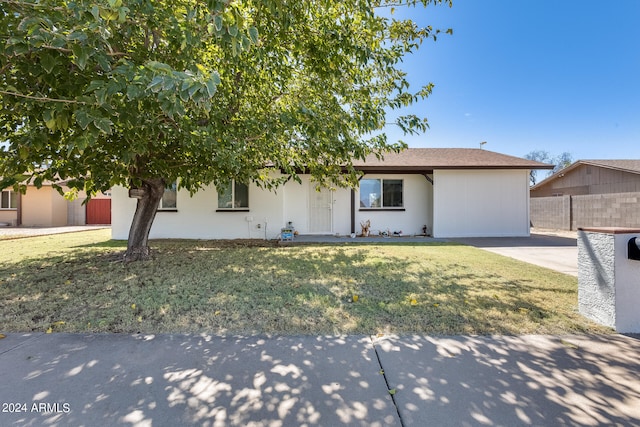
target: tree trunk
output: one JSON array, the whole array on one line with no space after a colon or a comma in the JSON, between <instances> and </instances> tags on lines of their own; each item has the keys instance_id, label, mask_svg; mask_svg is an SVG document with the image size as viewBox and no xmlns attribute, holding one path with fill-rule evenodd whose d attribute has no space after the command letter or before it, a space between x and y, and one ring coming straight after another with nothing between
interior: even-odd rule
<instances>
[{"instance_id":1,"label":"tree trunk","mask_svg":"<svg viewBox=\"0 0 640 427\"><path fill-rule=\"evenodd\" d=\"M150 259L150 249L148 246L148 236L156 214L158 206L164 193L165 185L164 179L148 179L143 180L142 189L130 189L130 197L137 197L137 203L136 210L131 225L128 239L127 250L124 257L125 262L129 262Z\"/></svg>"}]
</instances>

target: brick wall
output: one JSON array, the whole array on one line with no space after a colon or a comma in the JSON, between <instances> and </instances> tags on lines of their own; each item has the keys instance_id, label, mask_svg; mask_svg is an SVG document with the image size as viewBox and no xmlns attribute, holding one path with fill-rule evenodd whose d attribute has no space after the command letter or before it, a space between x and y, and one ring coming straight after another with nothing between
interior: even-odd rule
<instances>
[{"instance_id":1,"label":"brick wall","mask_svg":"<svg viewBox=\"0 0 640 427\"><path fill-rule=\"evenodd\" d=\"M568 230L576 230L580 227L640 227L640 192L633 193L618 193L594 195L563 196L557 197L538 197L530 199L530 218L533 227Z\"/></svg>"}]
</instances>

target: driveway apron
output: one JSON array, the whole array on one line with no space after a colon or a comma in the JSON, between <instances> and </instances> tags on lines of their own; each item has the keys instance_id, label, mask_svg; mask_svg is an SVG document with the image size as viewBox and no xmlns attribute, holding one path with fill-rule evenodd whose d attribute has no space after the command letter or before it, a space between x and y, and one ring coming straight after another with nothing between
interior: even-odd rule
<instances>
[{"instance_id":1,"label":"driveway apron","mask_svg":"<svg viewBox=\"0 0 640 427\"><path fill-rule=\"evenodd\" d=\"M495 253L571 275L577 277L577 258L578 254L577 245L577 240L573 238L553 236L540 234L531 234L531 237L505 237L483 238L456 238L450 240L472 246Z\"/></svg>"}]
</instances>

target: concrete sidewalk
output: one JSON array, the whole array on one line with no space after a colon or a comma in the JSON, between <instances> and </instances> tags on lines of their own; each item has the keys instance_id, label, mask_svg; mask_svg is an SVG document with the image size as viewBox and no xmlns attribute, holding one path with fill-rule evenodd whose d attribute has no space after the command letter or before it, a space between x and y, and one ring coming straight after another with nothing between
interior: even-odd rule
<instances>
[{"instance_id":1,"label":"concrete sidewalk","mask_svg":"<svg viewBox=\"0 0 640 427\"><path fill-rule=\"evenodd\" d=\"M85 225L81 226L69 226L47 227L0 227L0 239L5 239L22 238L58 234L87 231L109 228L111 227L108 225Z\"/></svg>"},{"instance_id":2,"label":"concrete sidewalk","mask_svg":"<svg viewBox=\"0 0 640 427\"><path fill-rule=\"evenodd\" d=\"M640 426L640 339L618 335L586 336L456 337L398 336L292 337L225 337L205 335L123 335L39 334L9 334L0 341L0 425L5 426L110 426L248 426L360 426L589 425L611 425Z\"/></svg>"}]
</instances>

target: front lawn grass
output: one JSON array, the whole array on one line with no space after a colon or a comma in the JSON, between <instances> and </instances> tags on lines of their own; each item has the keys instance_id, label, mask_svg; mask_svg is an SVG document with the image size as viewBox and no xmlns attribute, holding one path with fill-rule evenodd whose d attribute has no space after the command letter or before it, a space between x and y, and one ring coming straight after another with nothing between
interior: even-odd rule
<instances>
[{"instance_id":1,"label":"front lawn grass","mask_svg":"<svg viewBox=\"0 0 640 427\"><path fill-rule=\"evenodd\" d=\"M381 333L418 334L533 334L608 333L610 329L596 325L577 314L577 282L576 278L467 246L452 244L395 244L278 246L271 242L233 242L172 240L152 241L154 261L126 264L120 262L126 243L109 240L110 229L86 232L0 241L0 330L17 332L36 331L152 333L167 332L202 332L228 334L373 334Z\"/></svg>"}]
</instances>

